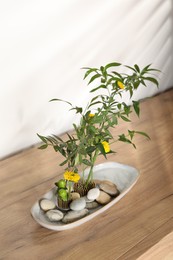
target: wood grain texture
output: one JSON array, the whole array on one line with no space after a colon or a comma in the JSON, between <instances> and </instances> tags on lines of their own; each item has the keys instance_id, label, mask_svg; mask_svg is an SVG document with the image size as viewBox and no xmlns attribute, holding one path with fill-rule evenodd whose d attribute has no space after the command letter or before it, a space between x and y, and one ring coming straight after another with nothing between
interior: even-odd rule
<instances>
[{"instance_id":1,"label":"wood grain texture","mask_svg":"<svg viewBox=\"0 0 173 260\"><path fill-rule=\"evenodd\" d=\"M173 231L173 89L154 97L141 102L141 116L139 120L133 112L132 119L133 123L128 123L122 122L121 126L113 130L113 134L117 135L127 131L127 129L133 130L146 131L150 136L152 140L148 141L140 136L136 137L137 150L131 146L119 142L113 144L112 149L119 153L109 155L108 160L122 163L132 165L140 170L141 175L137 183L127 195L115 205L105 212L92 220L74 229L61 232L57 232L45 229L38 225L32 218L30 214L30 210L35 201L41 197L44 193L51 189L55 181L62 176L62 170L59 164L62 158L51 149L41 151L34 147L15 155L0 162L0 189L1 199L0 222L0 259L25 259L61 259L83 260L94 259L111 259L125 260L136 259L141 256L151 248L167 235ZM97 163L103 162L105 158L99 157Z\"/></svg>"}]
</instances>

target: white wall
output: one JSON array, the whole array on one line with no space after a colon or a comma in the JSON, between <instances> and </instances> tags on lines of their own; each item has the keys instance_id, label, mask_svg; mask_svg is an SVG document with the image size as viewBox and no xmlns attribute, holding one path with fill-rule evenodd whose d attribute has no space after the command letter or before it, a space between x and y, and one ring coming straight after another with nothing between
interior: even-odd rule
<instances>
[{"instance_id":1,"label":"white wall","mask_svg":"<svg viewBox=\"0 0 173 260\"><path fill-rule=\"evenodd\" d=\"M67 114L67 106L61 103L47 103L49 99L56 97L68 100L77 105L84 105L89 97L87 83L82 80L84 72L80 68L86 66L99 66L114 61L118 61L130 65L137 63L142 66L151 63L164 72L161 76L159 91L163 91L173 85L173 11L172 0L90 0L86 1L74 0L59 1L55 0L48 1L44 0L17 1L8 0L0 2L0 112L0 134L1 138L0 159L4 157L39 142L36 133L44 134L61 133L70 128L75 116L72 112ZM140 89L135 97L139 99L155 94L158 90L150 85L147 89Z\"/></svg>"}]
</instances>

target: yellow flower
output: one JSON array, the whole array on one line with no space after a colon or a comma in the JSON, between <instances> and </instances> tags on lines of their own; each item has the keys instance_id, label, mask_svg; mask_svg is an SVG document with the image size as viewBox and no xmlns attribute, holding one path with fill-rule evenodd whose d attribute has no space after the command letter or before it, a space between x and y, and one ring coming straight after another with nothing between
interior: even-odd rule
<instances>
[{"instance_id":1,"label":"yellow flower","mask_svg":"<svg viewBox=\"0 0 173 260\"><path fill-rule=\"evenodd\" d=\"M102 141L104 142L101 142L104 148L105 152L106 153L110 152L110 146L108 142L106 141Z\"/></svg>"},{"instance_id":2,"label":"yellow flower","mask_svg":"<svg viewBox=\"0 0 173 260\"><path fill-rule=\"evenodd\" d=\"M125 87L123 83L119 81L118 80L117 84L119 88L124 89Z\"/></svg>"},{"instance_id":3,"label":"yellow flower","mask_svg":"<svg viewBox=\"0 0 173 260\"><path fill-rule=\"evenodd\" d=\"M70 171L66 171L64 174L64 179L70 181L74 182L78 182L80 178L80 175L77 173Z\"/></svg>"},{"instance_id":4,"label":"yellow flower","mask_svg":"<svg viewBox=\"0 0 173 260\"><path fill-rule=\"evenodd\" d=\"M90 113L88 116L91 118L95 116L95 114Z\"/></svg>"}]
</instances>

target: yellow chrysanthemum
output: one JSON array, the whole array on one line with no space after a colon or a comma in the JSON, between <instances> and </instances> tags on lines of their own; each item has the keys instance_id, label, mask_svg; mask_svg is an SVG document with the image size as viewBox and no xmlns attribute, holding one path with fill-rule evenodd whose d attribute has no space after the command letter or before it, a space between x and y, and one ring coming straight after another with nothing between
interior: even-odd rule
<instances>
[{"instance_id":1,"label":"yellow chrysanthemum","mask_svg":"<svg viewBox=\"0 0 173 260\"><path fill-rule=\"evenodd\" d=\"M118 80L117 84L120 89L124 89L125 87L123 83L119 81Z\"/></svg>"},{"instance_id":2,"label":"yellow chrysanthemum","mask_svg":"<svg viewBox=\"0 0 173 260\"><path fill-rule=\"evenodd\" d=\"M110 146L108 142L106 141L102 141L104 142L101 142L104 148L105 152L106 153L110 152Z\"/></svg>"},{"instance_id":3,"label":"yellow chrysanthemum","mask_svg":"<svg viewBox=\"0 0 173 260\"><path fill-rule=\"evenodd\" d=\"M95 114L91 113L87 116L89 116L91 118L95 116Z\"/></svg>"},{"instance_id":4,"label":"yellow chrysanthemum","mask_svg":"<svg viewBox=\"0 0 173 260\"><path fill-rule=\"evenodd\" d=\"M64 179L70 181L77 183L79 181L80 177L81 176L77 173L70 171L66 171L64 174Z\"/></svg>"}]
</instances>

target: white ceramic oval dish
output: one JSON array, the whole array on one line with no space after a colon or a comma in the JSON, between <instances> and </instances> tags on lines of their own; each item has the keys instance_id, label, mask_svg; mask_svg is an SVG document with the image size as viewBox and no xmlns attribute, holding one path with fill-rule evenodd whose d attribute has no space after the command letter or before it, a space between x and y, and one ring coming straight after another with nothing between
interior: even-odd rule
<instances>
[{"instance_id":1,"label":"white ceramic oval dish","mask_svg":"<svg viewBox=\"0 0 173 260\"><path fill-rule=\"evenodd\" d=\"M70 229L78 226L90 220L106 210L116 203L127 194L137 181L139 177L139 171L135 168L131 166L118 163L114 162L104 162L106 163L96 165L94 168L94 179L109 180L117 185L117 187L120 193L117 197L113 199L108 204L99 207L90 211L89 215L86 216L74 222L69 224L65 224L61 222L50 222L46 217L44 213L40 208L39 204L39 200L35 203L31 209L31 213L36 222L42 226L48 229L59 231ZM52 200L56 203L56 198L55 193L57 188L55 187L45 194L42 198L46 198ZM87 169L85 173L86 178L90 169Z\"/></svg>"}]
</instances>

